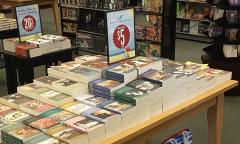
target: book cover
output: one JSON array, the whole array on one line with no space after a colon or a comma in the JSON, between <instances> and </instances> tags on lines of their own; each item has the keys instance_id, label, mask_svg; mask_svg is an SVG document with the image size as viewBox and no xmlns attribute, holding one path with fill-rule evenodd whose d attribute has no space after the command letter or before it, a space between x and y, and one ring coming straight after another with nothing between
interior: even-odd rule
<instances>
[{"instance_id":1,"label":"book cover","mask_svg":"<svg viewBox=\"0 0 240 144\"><path fill-rule=\"evenodd\" d=\"M31 115L21 111L15 110L17 111L14 111L10 112L3 116L1 117L5 120L11 122L17 122L27 119L25 118L29 118Z\"/></svg>"},{"instance_id":2,"label":"book cover","mask_svg":"<svg viewBox=\"0 0 240 144\"><path fill-rule=\"evenodd\" d=\"M96 80L97 84L96 82L96 85L104 88L112 89L113 88L121 85L121 83L117 81L104 79L99 79L101 80Z\"/></svg>"},{"instance_id":3,"label":"book cover","mask_svg":"<svg viewBox=\"0 0 240 144\"><path fill-rule=\"evenodd\" d=\"M52 90L45 92L39 95L41 97L43 97L57 102L62 100L70 98L70 96L68 95L66 95L62 93ZM70 83L65 83L65 85L68 85Z\"/></svg>"},{"instance_id":4,"label":"book cover","mask_svg":"<svg viewBox=\"0 0 240 144\"><path fill-rule=\"evenodd\" d=\"M160 83L155 82L147 81L139 78L127 84L127 86L134 88L139 89L148 93L150 93L155 90L161 87L163 85Z\"/></svg>"},{"instance_id":5,"label":"book cover","mask_svg":"<svg viewBox=\"0 0 240 144\"><path fill-rule=\"evenodd\" d=\"M86 132L90 131L94 129L100 125L100 123L92 119L86 118L88 117L79 116L74 118L73 118L67 121L66 120L66 124L70 125L75 128L80 130Z\"/></svg>"},{"instance_id":6,"label":"book cover","mask_svg":"<svg viewBox=\"0 0 240 144\"><path fill-rule=\"evenodd\" d=\"M35 128L39 130L43 131L59 124L57 121L51 118L47 117L45 118L40 116L36 116L38 117L35 117L28 119L24 121L23 122L23 123Z\"/></svg>"},{"instance_id":7,"label":"book cover","mask_svg":"<svg viewBox=\"0 0 240 144\"><path fill-rule=\"evenodd\" d=\"M126 74L131 72L137 69L133 66L128 64L122 64L120 65L119 65L109 70L108 71L121 74Z\"/></svg>"},{"instance_id":8,"label":"book cover","mask_svg":"<svg viewBox=\"0 0 240 144\"><path fill-rule=\"evenodd\" d=\"M9 111L10 111L14 110L9 107L1 104L0 104L0 116L4 114Z\"/></svg>"},{"instance_id":9,"label":"book cover","mask_svg":"<svg viewBox=\"0 0 240 144\"><path fill-rule=\"evenodd\" d=\"M80 102L87 104L91 106L97 106L102 103L107 101L107 100L101 97L91 96L93 97L86 97L85 99L81 99Z\"/></svg>"},{"instance_id":10,"label":"book cover","mask_svg":"<svg viewBox=\"0 0 240 144\"><path fill-rule=\"evenodd\" d=\"M23 124L16 124L18 125L14 125L6 128L1 131L3 131L14 137L23 141L24 141L32 137L39 135L41 132L36 129L30 127Z\"/></svg>"},{"instance_id":11,"label":"book cover","mask_svg":"<svg viewBox=\"0 0 240 144\"><path fill-rule=\"evenodd\" d=\"M44 87L37 85L33 83L25 85L18 87L25 91L31 91L29 92L36 91L37 91L41 89L44 89Z\"/></svg>"},{"instance_id":12,"label":"book cover","mask_svg":"<svg viewBox=\"0 0 240 144\"><path fill-rule=\"evenodd\" d=\"M16 94L13 94L1 97L0 99L4 99L2 100L7 101L11 103L19 104L29 101L34 100L30 98L18 93L14 93Z\"/></svg>"},{"instance_id":13,"label":"book cover","mask_svg":"<svg viewBox=\"0 0 240 144\"><path fill-rule=\"evenodd\" d=\"M151 69L147 71L141 75L140 76L145 79L156 81L161 82L168 79L172 77L173 76L169 73L164 73L164 72Z\"/></svg>"},{"instance_id":14,"label":"book cover","mask_svg":"<svg viewBox=\"0 0 240 144\"><path fill-rule=\"evenodd\" d=\"M90 67L91 68L100 69L100 70L104 69L108 67L108 65L107 61L102 60L100 61L89 61L82 64L84 66Z\"/></svg>"},{"instance_id":15,"label":"book cover","mask_svg":"<svg viewBox=\"0 0 240 144\"><path fill-rule=\"evenodd\" d=\"M43 76L45 77L41 77L34 80L44 83L48 85L52 85L53 82L60 80L60 79L50 76Z\"/></svg>"},{"instance_id":16,"label":"book cover","mask_svg":"<svg viewBox=\"0 0 240 144\"><path fill-rule=\"evenodd\" d=\"M109 118L117 114L115 113L104 109L98 108L93 108L91 109L90 109L82 113L84 116L91 118L97 121L105 123Z\"/></svg>"},{"instance_id":17,"label":"book cover","mask_svg":"<svg viewBox=\"0 0 240 144\"><path fill-rule=\"evenodd\" d=\"M51 109L54 108L54 107L45 103L39 102L41 101L33 100L31 101L29 101L21 104L22 106L31 110L34 111L41 113Z\"/></svg>"},{"instance_id":18,"label":"book cover","mask_svg":"<svg viewBox=\"0 0 240 144\"><path fill-rule=\"evenodd\" d=\"M81 67L77 68L76 68L69 71L80 75L86 76L90 76L94 75L99 74L99 72L88 68L84 68Z\"/></svg>"},{"instance_id":19,"label":"book cover","mask_svg":"<svg viewBox=\"0 0 240 144\"><path fill-rule=\"evenodd\" d=\"M139 89L132 88L127 86L123 86L125 87L119 89L115 91L114 92L115 99L118 100L128 102L132 104L136 105L136 99L138 99L142 97L147 95L147 93Z\"/></svg>"},{"instance_id":20,"label":"book cover","mask_svg":"<svg viewBox=\"0 0 240 144\"><path fill-rule=\"evenodd\" d=\"M66 110L74 113L79 115L80 114L85 111L92 108L92 107L87 105L76 102L72 102L74 103L70 103L62 106L62 108Z\"/></svg>"},{"instance_id":21,"label":"book cover","mask_svg":"<svg viewBox=\"0 0 240 144\"><path fill-rule=\"evenodd\" d=\"M108 110L118 113L121 113L119 114L123 113L128 110L134 107L134 106L128 103L121 102L112 100L110 101L109 101L105 103L100 106L101 107Z\"/></svg>"}]
</instances>

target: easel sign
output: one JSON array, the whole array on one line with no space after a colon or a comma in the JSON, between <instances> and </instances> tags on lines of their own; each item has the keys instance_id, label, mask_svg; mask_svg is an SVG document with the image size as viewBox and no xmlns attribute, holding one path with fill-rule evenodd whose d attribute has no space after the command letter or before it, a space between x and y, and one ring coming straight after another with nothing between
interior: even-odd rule
<instances>
[{"instance_id":1,"label":"easel sign","mask_svg":"<svg viewBox=\"0 0 240 144\"><path fill-rule=\"evenodd\" d=\"M20 42L23 42L30 39L35 39L41 36L42 36L42 31L41 20L40 15L39 8L38 4L34 4L30 5L20 6L16 7L16 15L18 27L19 33L19 38Z\"/></svg>"},{"instance_id":2,"label":"easel sign","mask_svg":"<svg viewBox=\"0 0 240 144\"><path fill-rule=\"evenodd\" d=\"M127 9L114 11L110 12L107 13L107 20L108 48L108 63L110 64L123 60L137 56L136 55L135 32L135 23L134 10L132 7L131 9Z\"/></svg>"}]
</instances>

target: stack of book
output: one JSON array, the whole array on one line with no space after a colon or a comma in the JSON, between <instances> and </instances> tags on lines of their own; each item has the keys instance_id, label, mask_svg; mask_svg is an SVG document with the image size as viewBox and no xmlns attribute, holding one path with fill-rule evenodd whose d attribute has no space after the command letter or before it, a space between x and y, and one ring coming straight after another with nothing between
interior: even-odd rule
<instances>
[{"instance_id":1,"label":"stack of book","mask_svg":"<svg viewBox=\"0 0 240 144\"><path fill-rule=\"evenodd\" d=\"M97 96L102 97L106 99L112 99L113 97L113 91L114 91L122 87L123 87L123 83L121 83L117 81L105 79L99 79L89 82L89 93Z\"/></svg>"},{"instance_id":2,"label":"stack of book","mask_svg":"<svg viewBox=\"0 0 240 144\"><path fill-rule=\"evenodd\" d=\"M28 57L33 58L31 57L36 57L49 53L63 50L71 48L71 44L70 39L67 38L67 37L52 35L44 35L36 39L27 40L25 43L19 43L17 38L12 39L8 39L4 40L4 50L10 51L11 52L16 53L16 55L24 57Z\"/></svg>"},{"instance_id":3,"label":"stack of book","mask_svg":"<svg viewBox=\"0 0 240 144\"><path fill-rule=\"evenodd\" d=\"M15 19L6 18L4 14L0 13L0 31L4 31L13 29L17 29L17 24Z\"/></svg>"}]
</instances>

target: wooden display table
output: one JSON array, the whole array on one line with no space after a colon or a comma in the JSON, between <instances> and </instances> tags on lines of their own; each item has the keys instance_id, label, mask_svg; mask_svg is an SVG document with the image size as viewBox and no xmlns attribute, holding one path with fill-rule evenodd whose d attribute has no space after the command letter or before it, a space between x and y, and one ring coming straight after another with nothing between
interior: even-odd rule
<instances>
[{"instance_id":1,"label":"wooden display table","mask_svg":"<svg viewBox=\"0 0 240 144\"><path fill-rule=\"evenodd\" d=\"M59 61L63 62L67 62L73 60L75 53L78 49L77 47L74 47L69 49L53 52L36 57L32 58L25 58L16 56L16 54L5 50L0 50L0 54L3 54L5 62L6 74L8 90L8 94L11 94L17 92L17 88L18 84L22 85L24 84L33 82L34 76L34 67L45 65L47 71L47 67L53 63L57 64Z\"/></svg>"},{"instance_id":2,"label":"wooden display table","mask_svg":"<svg viewBox=\"0 0 240 144\"><path fill-rule=\"evenodd\" d=\"M112 144L112 143L116 144L121 143L136 144L144 144L151 143L150 141L152 136L161 130L164 132L164 129L177 123L182 119L186 118L203 111L207 109L208 127L208 144L222 144L222 124L223 120L224 100L224 93L229 90L237 86L238 82L233 80L229 80L219 85L212 89L207 91L202 94L175 107L167 111L155 116L148 120L140 124L113 137L109 138L102 142L102 144Z\"/></svg>"},{"instance_id":3,"label":"wooden display table","mask_svg":"<svg viewBox=\"0 0 240 144\"><path fill-rule=\"evenodd\" d=\"M59 32L60 30L60 17L59 19L60 14L59 13L58 0L1 0L1 5L8 5L12 7L13 13L15 17L15 7L18 6L23 5L34 4L38 3L40 7L41 6L50 6L48 5L52 6L54 17L55 22L57 31Z\"/></svg>"}]
</instances>

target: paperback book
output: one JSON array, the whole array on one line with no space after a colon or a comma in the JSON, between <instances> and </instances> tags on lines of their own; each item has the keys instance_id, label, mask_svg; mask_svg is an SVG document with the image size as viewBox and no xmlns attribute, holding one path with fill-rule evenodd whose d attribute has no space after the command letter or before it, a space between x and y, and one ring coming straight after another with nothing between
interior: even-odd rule
<instances>
[{"instance_id":1,"label":"paperback book","mask_svg":"<svg viewBox=\"0 0 240 144\"><path fill-rule=\"evenodd\" d=\"M1 97L0 99L0 103L3 104L7 105L12 108L17 109L19 109L19 104L29 101L33 100L33 99L18 93L14 93L16 94L13 94Z\"/></svg>"},{"instance_id":2,"label":"paperback book","mask_svg":"<svg viewBox=\"0 0 240 144\"><path fill-rule=\"evenodd\" d=\"M77 102L71 102L73 103L69 103L64 105L59 108L61 108L67 111L74 113L78 115L82 114L83 112L92 108L93 108L93 107Z\"/></svg>"}]
</instances>

